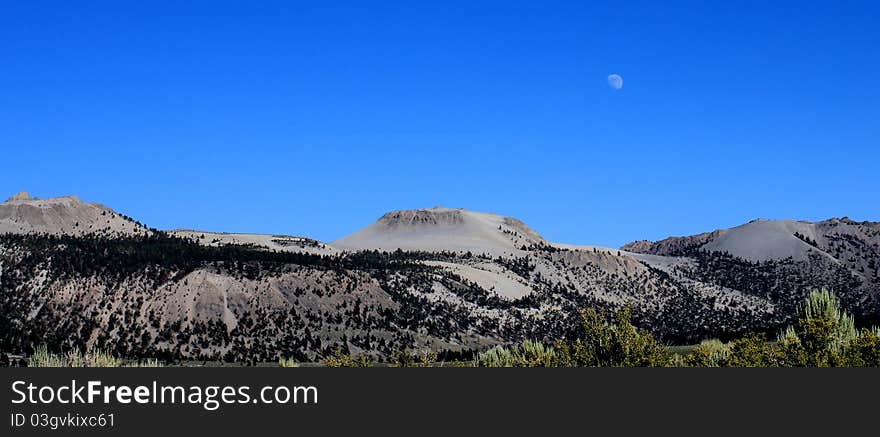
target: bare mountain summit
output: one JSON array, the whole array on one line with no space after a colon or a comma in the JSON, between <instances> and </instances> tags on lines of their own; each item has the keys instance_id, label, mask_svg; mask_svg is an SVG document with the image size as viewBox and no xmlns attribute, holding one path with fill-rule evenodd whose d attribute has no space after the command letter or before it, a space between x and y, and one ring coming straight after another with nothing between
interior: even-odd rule
<instances>
[{"instance_id":1,"label":"bare mountain summit","mask_svg":"<svg viewBox=\"0 0 880 437\"><path fill-rule=\"evenodd\" d=\"M7 199L6 202L10 202L20 200L29 200L31 199L28 193L29 192L24 191L16 194Z\"/></svg>"},{"instance_id":2,"label":"bare mountain summit","mask_svg":"<svg viewBox=\"0 0 880 437\"><path fill-rule=\"evenodd\" d=\"M148 232L147 228L139 223L98 203L85 203L75 196L67 196L42 199L30 197L27 192L21 192L11 197L0 205L0 234L5 233L21 234L36 233L79 235L96 233L107 234L123 234L130 235Z\"/></svg>"},{"instance_id":3,"label":"bare mountain summit","mask_svg":"<svg viewBox=\"0 0 880 437\"><path fill-rule=\"evenodd\" d=\"M331 246L345 250L391 250L446 251L466 251L495 254L513 253L524 246L543 243L542 237L519 220L495 214L439 207L429 209L403 210L386 213L374 223L356 232L331 243Z\"/></svg>"},{"instance_id":4,"label":"bare mountain summit","mask_svg":"<svg viewBox=\"0 0 880 437\"><path fill-rule=\"evenodd\" d=\"M683 237L671 237L655 242L642 240L630 243L621 247L622 250L637 253L667 256L681 256L697 250L726 253L733 256L754 262L790 259L797 261L807 260L813 255L823 256L840 261L847 261L839 258L842 254L852 253L856 249L845 250L845 246L859 246L868 252L858 258L869 258L880 253L880 222L856 222L845 217L816 222L785 220L773 220L757 219L736 227Z\"/></svg>"}]
</instances>

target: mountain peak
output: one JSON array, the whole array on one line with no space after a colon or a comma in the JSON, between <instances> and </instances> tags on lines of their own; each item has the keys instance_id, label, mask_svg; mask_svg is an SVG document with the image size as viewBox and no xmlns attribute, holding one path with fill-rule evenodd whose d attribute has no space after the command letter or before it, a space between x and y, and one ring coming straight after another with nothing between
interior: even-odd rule
<instances>
[{"instance_id":1,"label":"mountain peak","mask_svg":"<svg viewBox=\"0 0 880 437\"><path fill-rule=\"evenodd\" d=\"M28 193L29 192L23 191L22 191L10 197L5 202L9 202L21 200L31 200L31 198Z\"/></svg>"},{"instance_id":2,"label":"mountain peak","mask_svg":"<svg viewBox=\"0 0 880 437\"><path fill-rule=\"evenodd\" d=\"M22 191L8 198L4 203L10 203L14 202L19 203L26 203L38 205L69 204L78 204L83 202L75 195L60 196L44 198L34 197L30 196L28 192Z\"/></svg>"},{"instance_id":3,"label":"mountain peak","mask_svg":"<svg viewBox=\"0 0 880 437\"><path fill-rule=\"evenodd\" d=\"M358 250L365 249L392 250L396 249L433 251L452 250L464 250L495 253L509 252L543 239L519 220L490 213L472 211L460 208L436 207L425 209L397 210L385 214L372 224L331 244L337 248Z\"/></svg>"},{"instance_id":4,"label":"mountain peak","mask_svg":"<svg viewBox=\"0 0 880 437\"><path fill-rule=\"evenodd\" d=\"M84 203L76 196L71 195L40 199L21 192L11 197L0 205L0 233L14 233L18 234L41 233L79 235L92 233L113 234L134 234L140 232L146 232L146 228L131 219L97 203Z\"/></svg>"},{"instance_id":5,"label":"mountain peak","mask_svg":"<svg viewBox=\"0 0 880 437\"><path fill-rule=\"evenodd\" d=\"M670 237L656 242L644 241L636 241L623 246L622 250L645 254L669 256L682 256L695 249L725 253L754 262L791 258L796 261L804 260L815 254L832 257L827 251L838 252L832 249L839 233L851 236L857 235L870 241L873 236L871 229L880 228L877 224L869 222L858 223L845 217L840 219L835 218L821 222L757 219L736 227L682 237ZM867 230L860 229L857 225L865 225Z\"/></svg>"}]
</instances>

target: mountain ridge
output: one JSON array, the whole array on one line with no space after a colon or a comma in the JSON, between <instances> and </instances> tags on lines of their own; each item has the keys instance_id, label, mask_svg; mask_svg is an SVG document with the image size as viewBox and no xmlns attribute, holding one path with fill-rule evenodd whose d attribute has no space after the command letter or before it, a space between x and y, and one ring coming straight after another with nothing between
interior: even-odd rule
<instances>
[{"instance_id":1,"label":"mountain ridge","mask_svg":"<svg viewBox=\"0 0 880 437\"><path fill-rule=\"evenodd\" d=\"M548 242L520 220L496 214L441 207L387 212L374 222L334 242L325 243L305 237L182 230L154 231L100 204L87 204L71 197L38 200L24 195L0 205L0 223L12 231L0 230L0 324L0 348L19 351L33 347L36 338L60 347L102 346L128 356L165 356L190 359L273 360L280 356L312 359L330 354L338 348L385 358L399 349L469 350L527 338L552 340L564 337L579 308L590 307L609 311L629 305L636 323L670 342L691 342L713 337L726 338L754 330L772 331L785 324L810 288L828 287L838 293L846 309L869 321L878 319L880 288L880 224L839 218L816 223L756 220L734 228L656 241L631 243L619 249Z\"/></svg>"}]
</instances>

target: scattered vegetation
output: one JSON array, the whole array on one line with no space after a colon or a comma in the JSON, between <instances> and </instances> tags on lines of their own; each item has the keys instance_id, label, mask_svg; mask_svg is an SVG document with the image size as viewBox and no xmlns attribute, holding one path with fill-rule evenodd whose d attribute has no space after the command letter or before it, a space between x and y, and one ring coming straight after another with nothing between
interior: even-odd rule
<instances>
[{"instance_id":1,"label":"scattered vegetation","mask_svg":"<svg viewBox=\"0 0 880 437\"><path fill-rule=\"evenodd\" d=\"M685 363L690 366L713 367L878 367L880 363L880 328L856 329L854 317L843 311L839 299L832 293L825 289L812 291L800 308L795 322L780 333L775 344L768 343L764 335L752 334L725 344L717 340L704 341L685 357Z\"/></svg>"},{"instance_id":2,"label":"scattered vegetation","mask_svg":"<svg viewBox=\"0 0 880 437\"><path fill-rule=\"evenodd\" d=\"M827 290L812 292L803 305L798 318L795 323L780 333L775 350L778 365L804 367L880 366L880 361L876 359L880 352L880 339L876 334L877 328L856 330L854 318L842 310L839 299Z\"/></svg>"},{"instance_id":3,"label":"scattered vegetation","mask_svg":"<svg viewBox=\"0 0 880 437\"><path fill-rule=\"evenodd\" d=\"M712 367L880 367L880 327L857 329L853 317L841 309L840 300L832 293L824 289L813 291L800 307L796 321L781 332L775 342L769 342L764 334L754 333L725 343L717 339L706 340L695 346L684 356L673 353L650 333L632 325L629 307L619 310L610 322L593 309L581 310L578 333L571 339L560 341L550 346L539 341L527 340L507 346L500 345L476 354L470 365L480 367L640 367L667 366ZM39 345L27 360L28 367L162 367L156 359L134 362L126 362L101 349L90 349L83 352L76 348L60 353L51 353L46 345ZM395 367L434 367L466 365L466 361L437 362L437 353L427 351L419 355L403 350L394 354L389 364ZM322 360L326 367L372 367L375 363L366 355L356 356L337 348L334 353ZM280 358L278 362L279 367L299 367L301 362L291 358Z\"/></svg>"},{"instance_id":4,"label":"scattered vegetation","mask_svg":"<svg viewBox=\"0 0 880 437\"><path fill-rule=\"evenodd\" d=\"M693 350L686 358L686 363L691 366L698 367L721 367L726 365L728 361L730 349L726 344L717 339L705 340L698 345Z\"/></svg>"},{"instance_id":5,"label":"scattered vegetation","mask_svg":"<svg viewBox=\"0 0 880 437\"><path fill-rule=\"evenodd\" d=\"M437 364L438 354L432 351L426 351L420 354L414 354L406 350L392 354L392 359L389 364L393 367L433 367Z\"/></svg>"},{"instance_id":6,"label":"scattered vegetation","mask_svg":"<svg viewBox=\"0 0 880 437\"><path fill-rule=\"evenodd\" d=\"M293 368L300 367L300 363L294 359L288 358L279 358L278 365L283 368Z\"/></svg>"},{"instance_id":7,"label":"scattered vegetation","mask_svg":"<svg viewBox=\"0 0 880 437\"><path fill-rule=\"evenodd\" d=\"M150 359L140 361L128 362L118 358L105 351L98 349L91 349L83 353L78 349L74 349L66 352L58 353L53 353L49 351L46 345L41 345L36 348L34 353L28 358L27 363L28 367L162 367L158 360Z\"/></svg>"},{"instance_id":8,"label":"scattered vegetation","mask_svg":"<svg viewBox=\"0 0 880 437\"><path fill-rule=\"evenodd\" d=\"M579 311L580 317L579 328L572 339L560 341L553 346L547 346L540 342L527 340L509 347L497 346L477 355L474 361L475 367L641 367L668 366L673 364L673 354L649 332L634 326L631 321L631 310L627 307L615 313L613 322L609 322L594 309L586 309Z\"/></svg>"},{"instance_id":9,"label":"scattered vegetation","mask_svg":"<svg viewBox=\"0 0 880 437\"><path fill-rule=\"evenodd\" d=\"M537 341L526 340L518 344L508 347L500 346L496 346L484 352L478 354L474 362L474 367L552 367L558 364L557 354L553 347L546 346L542 343Z\"/></svg>"},{"instance_id":10,"label":"scattered vegetation","mask_svg":"<svg viewBox=\"0 0 880 437\"><path fill-rule=\"evenodd\" d=\"M827 266L813 259L814 268L788 260L752 263L722 253L688 252L695 262L670 274L649 267L643 276L624 276L600 271L589 262L566 271L572 252L535 245L526 256L507 258L476 254L370 251L330 256L275 251L240 245L210 246L157 231L130 237L0 234L0 352L30 357L28 364L38 366L114 366L114 357L158 357L164 363L184 358L253 364L277 361L280 366L319 361L334 367L366 366L375 361L401 367L426 367L452 363L483 366L878 366L878 329L857 329L854 318L864 323L876 322L876 300L864 294L865 287L843 267ZM160 290L187 286L187 276L197 268L221 275L246 288L255 304L237 313L233 328L217 318L168 319L153 309L167 303ZM500 265L535 290L521 299L508 300L456 274L421 262L427 260ZM708 298L675 282L674 275L742 291L775 303L777 310L769 316ZM426 338L462 345L463 334L492 338L505 344L473 356L445 351L438 354L410 352L424 347ZM625 298L635 289L652 289L645 301L622 310L577 287L586 282ZM270 282L284 276L296 279L282 290L288 306L257 305ZM662 342L692 343L708 336L718 338L699 344L688 354L673 354ZM842 236L826 235L822 238L846 255L855 244ZM564 281L549 278L535 267L556 264L566 273ZM810 280L844 291L837 297L825 290L805 295ZM877 275L874 259L852 258L871 278ZM429 298L437 287L461 300L454 302ZM62 290L74 289L73 296L61 302L51 300ZM473 306L503 314L495 319L472 310ZM771 342L762 332L770 332L784 328ZM336 307L310 305L315 301L329 302ZM94 350L79 354L89 344ZM157 360L138 365L159 365Z\"/></svg>"},{"instance_id":11,"label":"scattered vegetation","mask_svg":"<svg viewBox=\"0 0 880 437\"><path fill-rule=\"evenodd\" d=\"M337 349L333 355L324 359L322 363L328 367L373 367L373 364L364 354L354 358L351 354L344 353L341 349Z\"/></svg>"},{"instance_id":12,"label":"scattered vegetation","mask_svg":"<svg viewBox=\"0 0 880 437\"><path fill-rule=\"evenodd\" d=\"M816 248L820 248L816 240L812 239L809 237L798 232L795 232L793 235L797 238L812 246Z\"/></svg>"},{"instance_id":13,"label":"scattered vegetation","mask_svg":"<svg viewBox=\"0 0 880 437\"><path fill-rule=\"evenodd\" d=\"M557 342L555 350L535 341L509 347L497 346L478 355L474 362L477 367L529 367L552 366L579 367L591 366L614 367L672 366L711 367L880 367L880 327L856 329L854 317L842 310L840 300L832 293L825 289L812 291L799 309L796 321L781 332L776 342L769 342L763 333L752 333L726 343L716 339L705 340L683 356L675 355L648 332L631 325L629 309L620 310L615 316L614 322L609 323L593 309L581 310L580 334L572 340Z\"/></svg>"},{"instance_id":14,"label":"scattered vegetation","mask_svg":"<svg viewBox=\"0 0 880 437\"><path fill-rule=\"evenodd\" d=\"M594 309L580 310L580 331L578 337L569 341L563 341L558 344L559 365L569 367L597 366L602 367L644 367L667 366L672 364L672 353L648 331L635 327L631 321L631 312L628 306L616 313L614 322L610 323Z\"/></svg>"},{"instance_id":15,"label":"scattered vegetation","mask_svg":"<svg viewBox=\"0 0 880 437\"><path fill-rule=\"evenodd\" d=\"M394 252L367 251L333 256L271 251L264 248L238 245L204 246L193 240L158 232L137 236L14 234L0 234L0 322L0 352L30 356L38 344L46 344L52 350L68 350L89 344L118 356L153 356L168 361L186 359L232 362L251 365L284 357L302 362L319 360L332 355L337 348L369 351L372 356L388 359L395 351L416 347L413 333L425 329L431 337L449 340L460 332L471 328L485 335L492 327L487 322L475 327L478 319L459 305L432 302L423 296L436 279L438 268L418 262L425 260L447 260L458 256L452 253ZM224 276L255 296L270 289L269 282L293 277L293 285L282 284L289 306L254 305L235 314L237 322L232 330L219 318L168 319L157 307L168 304L170 298L159 290L186 288L189 274L197 269ZM55 290L74 287L74 295L62 303L54 302ZM475 297L489 292L449 280L450 287L472 287ZM316 308L304 303L324 300L336 307ZM181 311L182 302L171 308Z\"/></svg>"}]
</instances>

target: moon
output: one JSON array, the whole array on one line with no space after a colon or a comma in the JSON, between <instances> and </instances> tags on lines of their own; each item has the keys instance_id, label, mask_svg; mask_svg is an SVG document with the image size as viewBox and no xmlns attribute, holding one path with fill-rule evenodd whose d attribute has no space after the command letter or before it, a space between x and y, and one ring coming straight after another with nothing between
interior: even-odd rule
<instances>
[{"instance_id":1,"label":"moon","mask_svg":"<svg viewBox=\"0 0 880 437\"><path fill-rule=\"evenodd\" d=\"M623 79L620 75L616 74L610 74L607 78L609 86L615 90L620 90L623 86Z\"/></svg>"}]
</instances>

